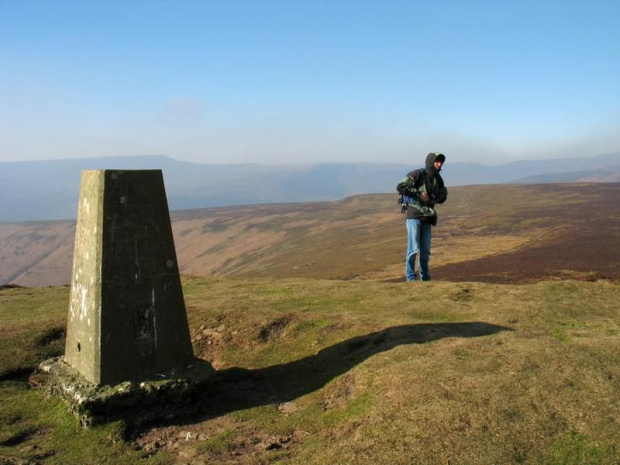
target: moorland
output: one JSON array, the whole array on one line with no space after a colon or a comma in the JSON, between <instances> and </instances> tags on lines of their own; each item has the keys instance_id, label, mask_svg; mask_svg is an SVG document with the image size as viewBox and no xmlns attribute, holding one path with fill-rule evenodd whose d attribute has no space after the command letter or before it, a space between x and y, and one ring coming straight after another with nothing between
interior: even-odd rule
<instances>
[{"instance_id":1,"label":"moorland","mask_svg":"<svg viewBox=\"0 0 620 465\"><path fill-rule=\"evenodd\" d=\"M439 207L440 219L434 230L432 265L435 279L514 283L568 277L583 279L603 278L617 280L620 276L620 248L616 247L620 234L620 183L572 183L565 184L465 186L451 188L449 201ZM178 259L182 274L202 276L285 277L355 280L397 281L403 278L404 224L395 193L355 196L331 202L274 204L173 211L171 215ZM49 221L45 222L0 223L0 284L12 283L30 287L69 284L70 278L75 221Z\"/></svg>"},{"instance_id":2,"label":"moorland","mask_svg":"<svg viewBox=\"0 0 620 465\"><path fill-rule=\"evenodd\" d=\"M69 273L72 222L1 224L3 267L26 256L31 264L12 272L27 287L5 286L0 291L0 395L0 463L299 464L380 464L614 464L620 462L620 296L619 288L620 184L594 184L479 186L452 188L434 233L433 283L402 283L403 219L394 195L363 195L329 203L269 205L172 212L172 219L195 355L210 362L216 370L215 383L196 398L192 413L172 421L137 425L125 418L84 430L59 400L45 397L38 362L63 352L69 287L39 287L49 275Z\"/></svg>"}]
</instances>

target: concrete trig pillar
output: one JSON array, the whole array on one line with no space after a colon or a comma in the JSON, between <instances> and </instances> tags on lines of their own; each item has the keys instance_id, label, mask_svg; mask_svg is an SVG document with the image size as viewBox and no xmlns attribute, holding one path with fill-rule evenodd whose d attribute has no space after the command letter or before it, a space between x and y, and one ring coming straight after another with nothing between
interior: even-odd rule
<instances>
[{"instance_id":1,"label":"concrete trig pillar","mask_svg":"<svg viewBox=\"0 0 620 465\"><path fill-rule=\"evenodd\" d=\"M65 354L65 361L87 380L97 385L110 385L129 380L138 380L184 368L194 360L162 174L161 170L122 171L118 170L98 170L82 172L75 243L71 290Z\"/></svg>"}]
</instances>

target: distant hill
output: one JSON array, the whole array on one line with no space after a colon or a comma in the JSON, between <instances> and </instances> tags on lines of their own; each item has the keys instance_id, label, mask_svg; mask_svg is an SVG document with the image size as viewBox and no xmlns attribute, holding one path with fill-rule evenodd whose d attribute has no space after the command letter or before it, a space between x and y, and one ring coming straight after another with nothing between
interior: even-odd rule
<instances>
[{"instance_id":1,"label":"distant hill","mask_svg":"<svg viewBox=\"0 0 620 465\"><path fill-rule=\"evenodd\" d=\"M574 172L550 173L546 173L538 175L529 176L522 178L516 180L516 183L558 183L581 182L620 182L620 170L617 168L602 168L597 170L586 170Z\"/></svg>"},{"instance_id":2,"label":"distant hill","mask_svg":"<svg viewBox=\"0 0 620 465\"><path fill-rule=\"evenodd\" d=\"M395 184L410 170L420 167L422 163L402 164L367 164L267 165L216 165L182 162L163 156L138 156L22 162L0 162L0 222L71 219L76 216L81 171L91 169L163 169L169 204L172 210L227 206L297 202L311 202L337 200L354 195L376 193L395 193ZM444 169L444 178L449 186L507 183L587 182L612 182L620 180L620 152L593 157L557 160L523 161L496 166L489 166L471 163L447 163Z\"/></svg>"},{"instance_id":3,"label":"distant hill","mask_svg":"<svg viewBox=\"0 0 620 465\"><path fill-rule=\"evenodd\" d=\"M448 203L438 207L440 219L433 232L432 276L440 280L497 282L528 282L551 278L604 279L620 280L620 248L614 246L620 243L620 183L573 184L499 185L450 187ZM177 254L181 272L189 275L396 281L403 280L403 258L405 251L405 229L396 196L389 194L359 195L333 202L272 204L173 211L171 215ZM0 223L0 284L14 283L28 286L67 285L70 280L75 221L50 221L46 222Z\"/></svg>"}]
</instances>

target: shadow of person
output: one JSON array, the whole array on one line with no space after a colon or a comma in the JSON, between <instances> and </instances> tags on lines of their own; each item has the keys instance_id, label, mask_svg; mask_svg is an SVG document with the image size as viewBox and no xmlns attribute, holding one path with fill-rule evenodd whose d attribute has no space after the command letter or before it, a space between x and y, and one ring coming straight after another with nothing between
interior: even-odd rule
<instances>
[{"instance_id":1,"label":"shadow of person","mask_svg":"<svg viewBox=\"0 0 620 465\"><path fill-rule=\"evenodd\" d=\"M333 379L374 355L407 344L422 344L445 338L466 338L486 336L513 329L483 322L462 322L457 323L415 324L392 327L365 335L352 338L321 350L317 353L291 362L258 369L231 368L217 372L213 386L200 395L200 416L209 417L219 416L234 411L269 404L279 404L291 401L306 394L316 391Z\"/></svg>"}]
</instances>

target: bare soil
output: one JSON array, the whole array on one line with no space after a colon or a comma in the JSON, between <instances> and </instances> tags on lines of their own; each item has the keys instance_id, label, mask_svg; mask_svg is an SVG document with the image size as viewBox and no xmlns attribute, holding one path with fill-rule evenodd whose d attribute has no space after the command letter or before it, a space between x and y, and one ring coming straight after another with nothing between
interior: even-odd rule
<instances>
[{"instance_id":1,"label":"bare soil","mask_svg":"<svg viewBox=\"0 0 620 465\"><path fill-rule=\"evenodd\" d=\"M190 422L181 426L175 425L156 427L143 433L138 433L133 439L136 445L146 452L167 451L178 463L226 463L245 464L256 463L256 459L273 450L287 450L304 439L308 435L302 431L295 431L291 434L285 435L272 435L261 431L254 427L247 420L227 417L218 417L206 421Z\"/></svg>"}]
</instances>

